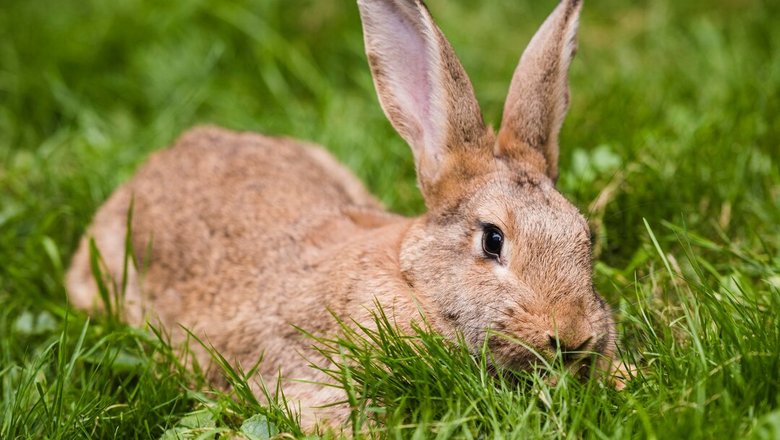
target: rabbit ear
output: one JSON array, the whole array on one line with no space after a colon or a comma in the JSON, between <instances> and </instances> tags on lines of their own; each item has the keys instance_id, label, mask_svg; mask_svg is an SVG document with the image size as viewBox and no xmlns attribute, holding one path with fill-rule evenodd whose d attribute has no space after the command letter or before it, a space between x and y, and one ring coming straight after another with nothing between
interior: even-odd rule
<instances>
[{"instance_id":1,"label":"rabbit ear","mask_svg":"<svg viewBox=\"0 0 780 440\"><path fill-rule=\"evenodd\" d=\"M558 147L558 135L569 105L568 69L576 50L576 36L582 0L562 0L534 36L522 56L514 74L506 102L495 154L517 158L543 171L553 180L557 179Z\"/></svg>"},{"instance_id":2,"label":"rabbit ear","mask_svg":"<svg viewBox=\"0 0 780 440\"><path fill-rule=\"evenodd\" d=\"M472 86L462 66L449 43L435 24L424 4L419 0L357 0L363 25L366 52L381 105L386 115L396 130L413 149L420 188L428 200L431 187L439 176L445 158L453 149L467 147L482 139L486 130Z\"/></svg>"}]
</instances>

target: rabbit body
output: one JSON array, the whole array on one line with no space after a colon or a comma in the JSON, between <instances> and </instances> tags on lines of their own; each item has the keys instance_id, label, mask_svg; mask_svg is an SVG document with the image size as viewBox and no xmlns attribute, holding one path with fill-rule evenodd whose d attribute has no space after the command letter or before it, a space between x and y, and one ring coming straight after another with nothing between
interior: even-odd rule
<instances>
[{"instance_id":1,"label":"rabbit body","mask_svg":"<svg viewBox=\"0 0 780 440\"><path fill-rule=\"evenodd\" d=\"M557 136L568 106L567 69L573 55L580 1L564 0L542 26L523 55L510 88L500 131L496 135L483 121L470 82L450 46L420 0L359 0L368 57L381 105L394 127L411 146L428 212L414 219L387 213L354 176L321 148L297 141L207 127L190 130L172 147L157 153L101 207L73 259L66 281L72 303L87 310L98 306L96 285L90 270L88 238L93 236L110 275L118 280L123 274L127 212L133 204L132 239L142 272L130 266L123 313L129 322L158 321L179 340L184 337L180 324L215 346L226 358L248 369L263 355L259 373L270 386L281 371L286 397L301 404L305 424L344 418L345 407L315 408L345 398L337 389L289 380L327 381L309 362L322 362L296 327L318 334L332 335L339 328L329 312L370 326L376 302L405 330L423 312L434 329L453 339L458 332L476 353L487 340L496 361L507 368L525 369L539 356L549 357L564 351L575 370L591 364L582 353L595 353L607 361L614 351L614 326L609 308L593 289L588 225L577 209L555 190L558 156ZM491 334L494 330L520 340L522 345Z\"/></svg>"},{"instance_id":2,"label":"rabbit body","mask_svg":"<svg viewBox=\"0 0 780 440\"><path fill-rule=\"evenodd\" d=\"M382 292L404 293L392 250L411 220L384 212L379 202L365 190L362 184L323 149L292 140L230 131L213 127L199 127L188 132L171 148L155 153L130 181L117 190L95 216L92 227L81 241L67 278L71 300L79 308L95 307L98 292L90 271L88 237L94 237L109 272L117 280L123 272L126 223L132 201L132 240L139 268L149 263L141 278L130 265L130 283L124 303L125 319L137 325L152 317L171 329L182 323L238 361L250 366L264 350L269 361L264 369L274 374L282 366L288 368L301 362L291 360L305 343L291 324L298 324L315 331L327 330L336 324L326 316L328 310L356 316L367 312L375 294ZM350 272L358 278L361 269L372 274L357 282L333 274ZM371 253L379 257L370 267L362 267Z\"/></svg>"}]
</instances>

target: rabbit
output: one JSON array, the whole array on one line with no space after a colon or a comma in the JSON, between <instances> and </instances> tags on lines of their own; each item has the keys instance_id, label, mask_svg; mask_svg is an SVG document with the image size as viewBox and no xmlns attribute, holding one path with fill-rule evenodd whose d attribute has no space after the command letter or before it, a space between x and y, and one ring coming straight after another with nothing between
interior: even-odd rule
<instances>
[{"instance_id":1,"label":"rabbit","mask_svg":"<svg viewBox=\"0 0 780 440\"><path fill-rule=\"evenodd\" d=\"M182 135L172 147L152 154L131 180L116 190L98 211L73 257L66 279L71 304L91 311L101 306L90 266L89 237L101 251L108 276L122 277L128 212L132 203L132 243L135 250L146 250L146 262L129 266L122 313L131 325L154 320L183 341L182 325L211 344L228 359L246 368L265 356L257 374L272 387L280 376L287 400L298 403L305 426L343 421L348 408L321 406L344 400L343 390L309 383L329 380L308 363L322 361L296 326L315 334L335 334L340 329L330 313L370 326L377 303L404 330L423 313L433 330L455 341L459 334L476 354L486 342L497 365L518 371L532 367L538 356L551 357L563 351L575 369L585 361L585 351L609 361L615 352L615 330L611 309L593 288L589 226L579 210L555 189L558 172L558 134L569 106L568 69L574 55L581 0L562 0L530 41L512 78L498 134L485 124L471 84L459 60L421 0L358 0L366 52L379 101L390 123L411 148L427 212L413 219L391 213L343 166L319 146L292 139L206 127L194 128ZM514 343L501 332L524 343Z\"/></svg>"}]
</instances>

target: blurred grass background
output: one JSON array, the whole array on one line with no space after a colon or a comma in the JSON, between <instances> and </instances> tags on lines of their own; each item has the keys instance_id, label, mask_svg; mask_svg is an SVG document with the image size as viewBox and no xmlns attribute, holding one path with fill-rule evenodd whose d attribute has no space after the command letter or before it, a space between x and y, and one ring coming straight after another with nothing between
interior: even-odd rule
<instances>
[{"instance_id":1,"label":"blurred grass background","mask_svg":"<svg viewBox=\"0 0 780 440\"><path fill-rule=\"evenodd\" d=\"M159 437L203 401L187 373L169 371L159 354L162 349L141 332L97 320L84 328L85 316L68 310L61 278L72 250L97 207L152 151L164 147L186 128L201 122L321 142L353 170L391 209L410 215L424 210L415 182L411 153L385 120L375 96L365 60L356 5L344 0L194 0L182 3L145 0L4 0L0 6L0 401L0 437ZM585 5L580 30L580 48L571 72L572 106L561 137L561 190L588 215L596 237L596 284L618 311L623 347L649 372L623 395L604 397L599 412L581 414L560 429L541 422L525 432L529 436L681 437L780 436L780 321L780 63L780 2L771 0L655 1L590 0ZM506 1L430 0L428 5L472 78L487 121L498 123L510 76L527 41L555 4L551 1Z\"/></svg>"}]
</instances>

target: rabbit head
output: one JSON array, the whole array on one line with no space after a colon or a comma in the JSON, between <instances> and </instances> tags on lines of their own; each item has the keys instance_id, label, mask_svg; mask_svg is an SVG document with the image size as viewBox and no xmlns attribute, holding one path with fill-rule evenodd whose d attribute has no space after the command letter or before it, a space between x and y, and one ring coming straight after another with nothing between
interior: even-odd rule
<instances>
[{"instance_id":1,"label":"rabbit head","mask_svg":"<svg viewBox=\"0 0 780 440\"><path fill-rule=\"evenodd\" d=\"M594 352L610 357L615 340L611 310L593 289L590 235L587 223L578 210L557 191L558 134L568 107L568 68L575 52L580 0L563 0L532 39L514 73L504 110L502 126L497 135L485 125L471 83L451 47L420 0L359 0L367 55L382 108L400 135L408 142L414 154L419 184L429 211L414 223L400 246L401 274L434 313L432 319L438 327L461 332L475 351L487 340L495 359L504 366L520 370L533 364L539 355L549 357L561 352L572 363L585 359L579 353Z\"/></svg>"}]
</instances>

